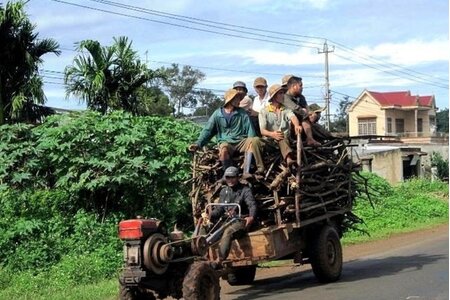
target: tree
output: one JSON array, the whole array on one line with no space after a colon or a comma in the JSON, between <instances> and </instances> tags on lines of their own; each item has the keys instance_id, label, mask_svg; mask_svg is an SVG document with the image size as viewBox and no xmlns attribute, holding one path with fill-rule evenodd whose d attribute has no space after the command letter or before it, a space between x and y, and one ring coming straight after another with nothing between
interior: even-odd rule
<instances>
[{"instance_id":1,"label":"tree","mask_svg":"<svg viewBox=\"0 0 450 300\"><path fill-rule=\"evenodd\" d=\"M195 116L210 116L215 110L223 105L223 102L220 97L219 97L215 94L209 90L198 90L200 91L195 91L195 96L196 94L197 99L201 106L196 109L193 114Z\"/></svg>"},{"instance_id":2,"label":"tree","mask_svg":"<svg viewBox=\"0 0 450 300\"><path fill-rule=\"evenodd\" d=\"M348 133L347 123L348 109L352 103L353 102L349 101L349 98L350 97L346 96L339 102L339 106L336 112L336 115L333 121L330 125L330 131L335 132L346 132Z\"/></svg>"},{"instance_id":3,"label":"tree","mask_svg":"<svg viewBox=\"0 0 450 300\"><path fill-rule=\"evenodd\" d=\"M443 110L436 113L436 119L437 131L440 132L445 133L449 133L449 109L447 108Z\"/></svg>"},{"instance_id":4,"label":"tree","mask_svg":"<svg viewBox=\"0 0 450 300\"><path fill-rule=\"evenodd\" d=\"M161 68L161 71L165 76L163 80L163 84L167 89L170 96L171 103L175 109L176 115L181 115L183 107L192 108L197 105L197 98L193 88L201 81L205 78L205 74L200 71L201 70L194 69L190 66L185 66L180 70L178 64L172 64L171 68Z\"/></svg>"},{"instance_id":5,"label":"tree","mask_svg":"<svg viewBox=\"0 0 450 300\"><path fill-rule=\"evenodd\" d=\"M66 67L65 74L66 92L67 96L74 95L78 97L87 104L88 108L98 111L104 114L109 111L119 109L136 114L143 114L138 110L143 107L142 102L143 100L141 91L145 84L158 77L159 73L149 69L139 60L137 52L131 49L132 42L128 42L126 37L113 38L114 44L111 46L101 46L98 41L88 40L81 41L78 45L77 49L80 53L74 58L73 65Z\"/></svg>"},{"instance_id":6,"label":"tree","mask_svg":"<svg viewBox=\"0 0 450 300\"><path fill-rule=\"evenodd\" d=\"M155 86L147 87L143 87L139 92L142 99L139 104L140 106L138 110L140 115L149 115L168 116L173 114L173 108L170 104L169 99L159 87Z\"/></svg>"},{"instance_id":7,"label":"tree","mask_svg":"<svg viewBox=\"0 0 450 300\"><path fill-rule=\"evenodd\" d=\"M38 39L38 33L34 33L36 25L32 24L24 10L26 2L20 1L16 2L8 2L5 7L0 7L0 124L18 122L16 121L33 122L38 121L41 117L42 110L36 105L46 103L46 98L42 88L43 82L38 71L38 67L44 62L41 58L44 54L51 53L58 55L60 54L58 43L52 39Z\"/></svg>"}]
</instances>

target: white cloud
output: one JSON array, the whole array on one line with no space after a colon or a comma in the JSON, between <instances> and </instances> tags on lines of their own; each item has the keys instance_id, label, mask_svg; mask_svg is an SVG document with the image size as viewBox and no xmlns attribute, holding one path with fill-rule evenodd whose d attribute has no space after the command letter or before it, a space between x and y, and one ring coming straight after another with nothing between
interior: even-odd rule
<instances>
[{"instance_id":1,"label":"white cloud","mask_svg":"<svg viewBox=\"0 0 450 300\"><path fill-rule=\"evenodd\" d=\"M450 52L448 39L421 40L413 39L402 43L392 43L380 44L372 47L366 46L362 46L355 49L357 51L373 57L377 59L406 66L411 65L415 65L423 63L442 61L448 61Z\"/></svg>"},{"instance_id":2,"label":"white cloud","mask_svg":"<svg viewBox=\"0 0 450 300\"><path fill-rule=\"evenodd\" d=\"M306 48L302 48L294 52L281 51L267 50L254 50L240 51L233 54L236 55L240 55L247 59L252 63L260 65L278 65L287 66L306 65L323 64L323 56L318 54L314 49Z\"/></svg>"}]
</instances>

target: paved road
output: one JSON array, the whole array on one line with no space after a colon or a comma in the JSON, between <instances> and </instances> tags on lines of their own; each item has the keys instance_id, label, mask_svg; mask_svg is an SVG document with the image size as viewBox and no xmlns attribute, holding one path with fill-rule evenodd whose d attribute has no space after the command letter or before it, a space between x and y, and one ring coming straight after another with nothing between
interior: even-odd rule
<instances>
[{"instance_id":1,"label":"paved road","mask_svg":"<svg viewBox=\"0 0 450 300\"><path fill-rule=\"evenodd\" d=\"M385 241L383 246L370 246L360 251L363 256L353 253L351 257L345 257L344 270L340 281L325 285L318 284L308 266L294 267L290 266L258 270L256 280L252 286L230 287L225 281L221 281L222 289L221 300L237 299L242 300L259 299L276 300L322 300L362 300L402 299L415 300L449 300L449 262L448 258L449 248L448 226L438 232L432 231L426 232L420 235L410 235L407 240L400 241ZM355 248L349 252L359 251Z\"/></svg>"}]
</instances>

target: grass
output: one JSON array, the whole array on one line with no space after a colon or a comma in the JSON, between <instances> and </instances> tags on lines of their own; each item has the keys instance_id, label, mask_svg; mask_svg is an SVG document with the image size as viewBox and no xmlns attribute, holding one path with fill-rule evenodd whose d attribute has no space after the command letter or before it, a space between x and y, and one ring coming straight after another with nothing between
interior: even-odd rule
<instances>
[{"instance_id":1,"label":"grass","mask_svg":"<svg viewBox=\"0 0 450 300\"><path fill-rule=\"evenodd\" d=\"M366 221L360 228L369 232L370 236L357 231L352 231L344 234L343 244L354 244L384 238L393 234L412 231L431 227L448 222L448 207L449 187L447 183L436 182L432 183L428 181L415 179L401 184L395 187L391 187L379 177L371 180L376 195L372 198L375 208L371 207L367 199L358 199L354 212ZM118 283L117 278L102 280L88 284L74 284L73 280L65 281L63 271L50 274L33 274L29 272L12 274L0 269L0 286L4 287L0 291L0 300L6 299L55 300L88 300L92 299L109 300L117 299L118 291ZM286 264L282 261L275 261L262 265L266 268ZM84 273L80 269L80 274Z\"/></svg>"}]
</instances>

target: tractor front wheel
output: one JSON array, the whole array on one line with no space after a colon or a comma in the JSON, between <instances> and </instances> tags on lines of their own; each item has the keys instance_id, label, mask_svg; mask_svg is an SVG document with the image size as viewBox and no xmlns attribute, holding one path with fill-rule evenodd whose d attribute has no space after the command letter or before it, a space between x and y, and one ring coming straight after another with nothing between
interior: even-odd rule
<instances>
[{"instance_id":1,"label":"tractor front wheel","mask_svg":"<svg viewBox=\"0 0 450 300\"><path fill-rule=\"evenodd\" d=\"M220 300L220 291L219 278L216 272L210 265L208 262L201 261L199 262L195 262L191 264L186 273L184 278L182 292L183 290L183 298L186 300Z\"/></svg>"}]
</instances>

